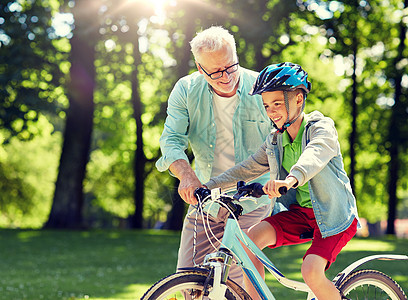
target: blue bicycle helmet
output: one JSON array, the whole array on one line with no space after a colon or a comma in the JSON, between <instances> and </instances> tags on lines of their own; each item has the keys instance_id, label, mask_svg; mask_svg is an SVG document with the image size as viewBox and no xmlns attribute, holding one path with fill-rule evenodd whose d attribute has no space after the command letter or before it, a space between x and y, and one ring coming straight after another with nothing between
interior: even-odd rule
<instances>
[{"instance_id":1,"label":"blue bicycle helmet","mask_svg":"<svg viewBox=\"0 0 408 300\"><path fill-rule=\"evenodd\" d=\"M259 75L250 93L250 95L260 94L266 92L281 90L293 90L297 88L300 88L304 90L306 94L309 93L311 89L311 84L308 80L308 73L302 69L303 68L299 65L288 62L270 65L262 70Z\"/></svg>"},{"instance_id":2,"label":"blue bicycle helmet","mask_svg":"<svg viewBox=\"0 0 408 300\"><path fill-rule=\"evenodd\" d=\"M275 123L272 123L277 130L274 135L273 144L277 144L277 134L282 133L292 124L297 120L304 110L307 92L308 94L311 89L311 84L308 80L308 75L306 71L304 71L300 65L295 64L288 62L283 62L285 63L273 64L263 69L258 76L256 81L249 95L261 94L265 92L279 91L283 91L284 95L286 109L288 115L287 119L282 128L278 128ZM287 91L292 91L299 88L304 91L304 99L302 108L299 114L293 120L289 120L289 100Z\"/></svg>"}]
</instances>

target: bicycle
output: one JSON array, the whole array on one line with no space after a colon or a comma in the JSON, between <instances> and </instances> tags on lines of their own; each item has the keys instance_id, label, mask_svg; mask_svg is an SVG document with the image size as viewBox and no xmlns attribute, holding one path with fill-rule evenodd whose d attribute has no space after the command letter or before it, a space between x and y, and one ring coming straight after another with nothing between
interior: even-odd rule
<instances>
[{"instance_id":1,"label":"bicycle","mask_svg":"<svg viewBox=\"0 0 408 300\"><path fill-rule=\"evenodd\" d=\"M238 192L234 195L221 194L219 189L210 190L201 188L194 193L199 201L198 213L201 212L201 217L205 218L202 212L202 204L210 199L226 207L230 213L226 223L224 234L219 250L206 256L203 264L170 275L156 282L143 296L141 300L172 299L252 299L243 288L228 278L229 269L233 261L239 264L256 289L261 299L275 299L273 295L247 255L241 243L251 250L280 284L288 288L307 293L307 300L317 300L308 286L303 282L292 280L285 277L259 248L240 229L237 221L242 212L242 208L238 203L241 198L248 196L258 197L263 194L262 185L258 183L247 185L243 182L238 182ZM377 270L357 269L362 265L373 260L408 260L408 255L382 254L384 255L373 255L362 258L354 262L336 275L333 281L344 299L378 299L407 300L405 293L396 281L389 276ZM281 187L280 194L286 194L287 190ZM211 228L205 230L211 233Z\"/></svg>"}]
</instances>

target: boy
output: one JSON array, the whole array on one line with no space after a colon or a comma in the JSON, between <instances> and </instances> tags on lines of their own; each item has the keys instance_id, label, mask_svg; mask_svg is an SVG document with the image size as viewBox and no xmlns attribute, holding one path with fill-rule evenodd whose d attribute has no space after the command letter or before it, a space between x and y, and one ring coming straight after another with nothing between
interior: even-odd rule
<instances>
[{"instance_id":1,"label":"boy","mask_svg":"<svg viewBox=\"0 0 408 300\"><path fill-rule=\"evenodd\" d=\"M238 180L250 181L270 171L270 179L262 189L271 199L277 197L287 210L277 213L252 226L249 230L248 235L260 249L267 247L271 248L310 241L300 238L301 233L313 232L313 241L303 258L301 272L305 281L319 300L330 299L341 299L340 294L332 282L326 278L325 273L340 251L355 234L359 225L356 204L344 167L334 122L329 118L316 111L307 115L303 113L306 97L311 88L307 73L298 65L289 62L267 66L259 75L250 94L261 94L268 117L272 120L275 128L258 151L246 160L206 183L207 188L220 187L224 189L232 188ZM248 254L259 272L264 277L263 265L248 250ZM245 281L247 290L253 299L258 299L258 295L247 277ZM281 186L292 189L284 197L278 191Z\"/></svg>"}]
</instances>

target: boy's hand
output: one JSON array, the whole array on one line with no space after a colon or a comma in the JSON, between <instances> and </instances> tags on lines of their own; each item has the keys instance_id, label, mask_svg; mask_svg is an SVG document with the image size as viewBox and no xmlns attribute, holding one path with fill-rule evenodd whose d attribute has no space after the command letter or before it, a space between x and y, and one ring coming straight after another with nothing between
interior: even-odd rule
<instances>
[{"instance_id":1,"label":"boy's hand","mask_svg":"<svg viewBox=\"0 0 408 300\"><path fill-rule=\"evenodd\" d=\"M297 184L297 180L296 178L292 176L288 176L285 180L270 180L264 185L263 190L269 197L271 199L275 197L279 197L282 196L279 192L279 188L282 187L286 187L287 189L288 190Z\"/></svg>"}]
</instances>

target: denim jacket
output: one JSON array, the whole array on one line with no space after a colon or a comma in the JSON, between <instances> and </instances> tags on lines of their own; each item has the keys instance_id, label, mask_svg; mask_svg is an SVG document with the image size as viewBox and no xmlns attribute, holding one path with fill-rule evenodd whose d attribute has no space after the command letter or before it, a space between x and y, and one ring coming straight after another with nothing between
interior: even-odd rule
<instances>
[{"instance_id":1,"label":"denim jacket","mask_svg":"<svg viewBox=\"0 0 408 300\"><path fill-rule=\"evenodd\" d=\"M216 127L213 109L213 91L199 71L192 74L181 78L175 85L168 100L167 116L160 142L162 156L156 163L157 169L162 172L168 169L173 162L180 159L188 160L185 151L190 143L195 159L195 172L202 184L210 179L214 160L214 149L216 142ZM237 107L233 116L233 130L234 136L233 140L235 152L235 163L239 163L255 152L262 144L273 128L271 122L267 116L260 95L252 96L248 94L256 78L258 73L240 67L240 77L239 81ZM243 202L244 214L271 202L266 196L256 201L247 201ZM259 179L264 183L268 180L268 176ZM216 215L215 211L210 213Z\"/></svg>"},{"instance_id":2,"label":"denim jacket","mask_svg":"<svg viewBox=\"0 0 408 300\"><path fill-rule=\"evenodd\" d=\"M302 138L302 153L298 161L291 169L289 174L297 178L299 186L308 183L311 200L315 217L323 238L335 235L345 230L350 226L354 219L358 217L356 203L349 180L344 168L337 132L332 119L325 117L319 112L315 111L306 116L307 123ZM253 179L263 174L270 172L270 179L284 179L287 174L282 167L283 148L282 143L282 135L278 135L277 144L273 145L273 131L258 151L246 160L222 174L210 180L206 185L210 188L218 187L227 188L237 178L244 180ZM290 190L287 195L276 199L288 209L290 204L296 203L295 190Z\"/></svg>"}]
</instances>

